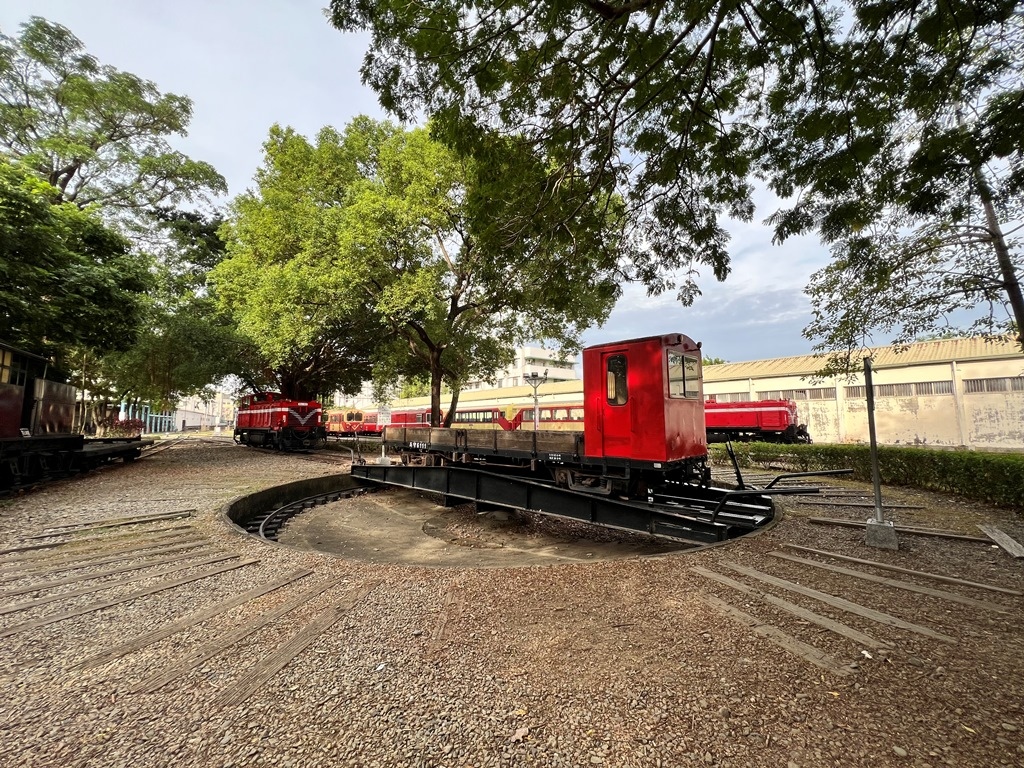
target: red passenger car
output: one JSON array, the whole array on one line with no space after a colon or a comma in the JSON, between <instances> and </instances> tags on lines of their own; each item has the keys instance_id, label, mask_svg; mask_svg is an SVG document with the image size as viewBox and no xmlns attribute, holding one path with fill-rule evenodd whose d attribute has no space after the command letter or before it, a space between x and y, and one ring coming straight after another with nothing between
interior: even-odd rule
<instances>
[{"instance_id":1,"label":"red passenger car","mask_svg":"<svg viewBox=\"0 0 1024 768\"><path fill-rule=\"evenodd\" d=\"M318 447L325 442L326 436L321 405L314 401L298 401L287 399L278 393L258 393L244 397L240 403L233 437L237 443L281 449Z\"/></svg>"}]
</instances>

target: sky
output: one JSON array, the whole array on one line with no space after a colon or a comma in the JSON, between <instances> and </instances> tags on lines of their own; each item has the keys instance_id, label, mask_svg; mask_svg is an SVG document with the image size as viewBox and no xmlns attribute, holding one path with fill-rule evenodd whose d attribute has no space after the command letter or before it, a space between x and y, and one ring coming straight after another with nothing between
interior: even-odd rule
<instances>
[{"instance_id":1,"label":"sky","mask_svg":"<svg viewBox=\"0 0 1024 768\"><path fill-rule=\"evenodd\" d=\"M341 128L357 115L387 118L371 90L361 84L359 70L369 37L343 34L330 26L322 11L326 0L178 0L172 4L138 0L6 0L0 4L0 33L14 37L32 14L66 26L100 62L153 81L162 92L187 96L193 101L193 115L186 138L172 137L170 144L195 159L209 162L226 178L231 197L250 188L270 126L278 122L312 138L325 124ZM708 267L702 270L701 295L690 308L677 303L674 292L648 298L645 289L629 285L605 325L588 329L581 340L589 344L667 333L683 333L702 343L705 355L733 362L808 354L812 345L800 333L811 318L810 303L802 291L812 273L828 262L827 250L813 237L791 238L782 246L772 246L770 228L760 223L778 207L767 191L756 196L757 209L753 223L729 222L732 273L725 283L717 283Z\"/></svg>"}]
</instances>

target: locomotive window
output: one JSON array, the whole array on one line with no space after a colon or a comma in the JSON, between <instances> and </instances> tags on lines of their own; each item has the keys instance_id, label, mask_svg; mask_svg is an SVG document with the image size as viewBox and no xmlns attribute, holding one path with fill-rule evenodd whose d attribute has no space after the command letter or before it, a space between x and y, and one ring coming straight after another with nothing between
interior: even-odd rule
<instances>
[{"instance_id":1,"label":"locomotive window","mask_svg":"<svg viewBox=\"0 0 1024 768\"><path fill-rule=\"evenodd\" d=\"M584 421L584 408L571 408L570 411L570 419L576 421Z\"/></svg>"},{"instance_id":2,"label":"locomotive window","mask_svg":"<svg viewBox=\"0 0 1024 768\"><path fill-rule=\"evenodd\" d=\"M624 405L628 400L627 377L627 361L625 355L615 355L607 358L607 400L610 405Z\"/></svg>"},{"instance_id":3,"label":"locomotive window","mask_svg":"<svg viewBox=\"0 0 1024 768\"><path fill-rule=\"evenodd\" d=\"M699 360L694 357L688 356L672 351L667 352L669 396L673 398L699 398Z\"/></svg>"}]
</instances>

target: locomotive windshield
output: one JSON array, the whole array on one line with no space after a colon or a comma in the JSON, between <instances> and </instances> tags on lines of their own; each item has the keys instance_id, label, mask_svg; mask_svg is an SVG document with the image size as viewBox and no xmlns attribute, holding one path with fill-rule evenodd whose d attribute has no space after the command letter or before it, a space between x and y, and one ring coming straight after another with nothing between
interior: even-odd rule
<instances>
[{"instance_id":1,"label":"locomotive windshield","mask_svg":"<svg viewBox=\"0 0 1024 768\"><path fill-rule=\"evenodd\" d=\"M699 398L699 359L670 350L667 353L669 392L669 396L673 398Z\"/></svg>"}]
</instances>

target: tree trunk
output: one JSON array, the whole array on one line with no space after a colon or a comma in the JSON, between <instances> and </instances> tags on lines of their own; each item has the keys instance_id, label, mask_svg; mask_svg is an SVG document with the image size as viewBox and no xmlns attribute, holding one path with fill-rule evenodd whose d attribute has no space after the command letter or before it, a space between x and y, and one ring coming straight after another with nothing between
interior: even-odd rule
<instances>
[{"instance_id":1,"label":"tree trunk","mask_svg":"<svg viewBox=\"0 0 1024 768\"><path fill-rule=\"evenodd\" d=\"M1024 297L1019 280L992 201L991 192L981 173L976 170L976 176L989 230L1005 288L1012 310L1016 326L1018 343L1024 353Z\"/></svg>"},{"instance_id":2,"label":"tree trunk","mask_svg":"<svg viewBox=\"0 0 1024 768\"><path fill-rule=\"evenodd\" d=\"M443 426L446 428L450 428L452 424L456 411L461 390L457 388L452 391L452 394L449 409L445 417Z\"/></svg>"},{"instance_id":3,"label":"tree trunk","mask_svg":"<svg viewBox=\"0 0 1024 768\"><path fill-rule=\"evenodd\" d=\"M430 423L432 427L439 427L441 424L441 410L440 406L441 400L442 373L441 360L442 349L438 347L433 347L430 351L431 406L431 416Z\"/></svg>"},{"instance_id":4,"label":"tree trunk","mask_svg":"<svg viewBox=\"0 0 1024 768\"><path fill-rule=\"evenodd\" d=\"M974 162L971 167L985 213L987 226L992 239L992 243L1016 325L1017 339L1020 348L1024 353L1024 296L995 208L991 189L980 164Z\"/></svg>"}]
</instances>

